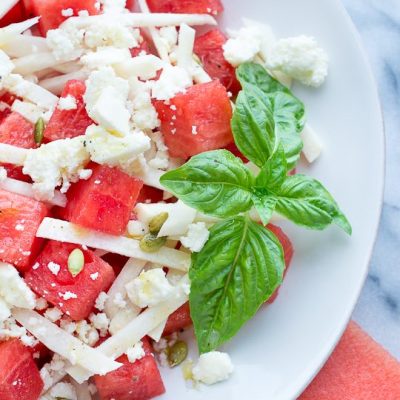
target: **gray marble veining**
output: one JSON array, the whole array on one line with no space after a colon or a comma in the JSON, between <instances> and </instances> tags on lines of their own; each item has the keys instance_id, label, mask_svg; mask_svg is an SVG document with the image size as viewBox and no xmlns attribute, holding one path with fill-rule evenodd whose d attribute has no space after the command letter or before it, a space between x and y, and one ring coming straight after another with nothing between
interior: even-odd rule
<instances>
[{"instance_id":1,"label":"gray marble veining","mask_svg":"<svg viewBox=\"0 0 400 400\"><path fill-rule=\"evenodd\" d=\"M400 361L400 0L342 0L360 33L368 54L378 83L385 120L386 136L386 186L383 212L377 241L371 262L369 275L361 296L354 313L353 318L373 337L396 357Z\"/></svg>"}]
</instances>

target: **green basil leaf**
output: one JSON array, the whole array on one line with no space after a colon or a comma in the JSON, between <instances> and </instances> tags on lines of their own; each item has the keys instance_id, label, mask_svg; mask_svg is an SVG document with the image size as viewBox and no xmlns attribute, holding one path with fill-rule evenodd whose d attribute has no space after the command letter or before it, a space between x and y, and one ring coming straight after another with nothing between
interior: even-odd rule
<instances>
[{"instance_id":1,"label":"green basil leaf","mask_svg":"<svg viewBox=\"0 0 400 400\"><path fill-rule=\"evenodd\" d=\"M290 89L285 86L278 81L269 74L267 72L264 67L258 64L252 63L244 63L237 68L236 73L238 79L242 87L244 87L249 84L256 86L264 92L264 93L269 94L277 92L282 92L286 93L291 94Z\"/></svg>"},{"instance_id":2,"label":"green basil leaf","mask_svg":"<svg viewBox=\"0 0 400 400\"><path fill-rule=\"evenodd\" d=\"M272 190L280 188L286 178L287 172L287 164L285 155L282 144L279 144L276 150L270 158L262 168L259 174L256 179L256 186L260 188L264 188Z\"/></svg>"},{"instance_id":3,"label":"green basil leaf","mask_svg":"<svg viewBox=\"0 0 400 400\"><path fill-rule=\"evenodd\" d=\"M268 196L264 196L256 190L252 196L252 200L255 207L258 213L263 224L267 225L271 219L273 213L276 207L277 200L273 197Z\"/></svg>"},{"instance_id":4,"label":"green basil leaf","mask_svg":"<svg viewBox=\"0 0 400 400\"><path fill-rule=\"evenodd\" d=\"M331 195L320 182L312 178L299 174L292 176L288 176L279 190L273 193L266 194L276 199L276 211L297 224L314 229L321 230L325 228L333 222L343 229L347 233L351 235L352 229L350 224Z\"/></svg>"},{"instance_id":5,"label":"green basil leaf","mask_svg":"<svg viewBox=\"0 0 400 400\"><path fill-rule=\"evenodd\" d=\"M282 247L279 241L272 232L260 225L244 217L235 217L216 224L210 230L210 238L200 253L192 254L192 264L189 274L191 282L190 303L191 314L200 352L204 353L213 350L234 336L238 331L257 311L262 304L271 296L282 281L284 268L284 259Z\"/></svg>"},{"instance_id":6,"label":"green basil leaf","mask_svg":"<svg viewBox=\"0 0 400 400\"><path fill-rule=\"evenodd\" d=\"M240 151L251 161L258 166L262 167L272 154L276 146L275 125L273 115L272 104L262 91L255 86L248 86L246 89L241 91L237 97L234 114L231 122L232 130L236 144Z\"/></svg>"},{"instance_id":7,"label":"green basil leaf","mask_svg":"<svg viewBox=\"0 0 400 400\"><path fill-rule=\"evenodd\" d=\"M193 157L185 164L177 169L168 172L163 175L160 180L161 184L169 191L189 206L207 214L223 218L234 216L251 208L251 189L254 183L254 178L249 170L246 168L241 160L228 151L224 150L217 150L199 154Z\"/></svg>"}]
</instances>

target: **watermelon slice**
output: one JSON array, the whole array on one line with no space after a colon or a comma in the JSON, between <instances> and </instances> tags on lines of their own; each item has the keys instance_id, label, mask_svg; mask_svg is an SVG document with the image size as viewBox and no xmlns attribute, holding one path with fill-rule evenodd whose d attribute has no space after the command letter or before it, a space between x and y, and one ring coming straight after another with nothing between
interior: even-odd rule
<instances>
[{"instance_id":1,"label":"watermelon slice","mask_svg":"<svg viewBox=\"0 0 400 400\"><path fill-rule=\"evenodd\" d=\"M44 132L44 137L46 141L51 141L68 138L73 138L77 136L84 135L86 130L93 122L86 112L85 104L83 98L86 88L84 81L74 80L70 80L66 84L61 95L64 98L71 95L76 101L77 108L70 110L61 110L57 107L52 116Z\"/></svg>"},{"instance_id":2,"label":"watermelon slice","mask_svg":"<svg viewBox=\"0 0 400 400\"><path fill-rule=\"evenodd\" d=\"M119 235L125 232L131 213L143 185L142 181L126 174L117 168L113 168L103 165L92 164L87 168L91 168L93 172L89 180L86 181L82 180L72 186L68 193L68 203L64 215L67 220L85 227L111 234Z\"/></svg>"},{"instance_id":3,"label":"watermelon slice","mask_svg":"<svg viewBox=\"0 0 400 400\"><path fill-rule=\"evenodd\" d=\"M33 266L25 275L25 281L31 288L35 292L68 315L74 320L81 320L87 318L91 311L100 292L107 290L115 278L114 272L111 266L104 261L89 250L82 249L84 256L84 266L82 270L77 276L73 277L68 268L68 257L73 250L80 247L72 244L49 241L46 245Z\"/></svg>"},{"instance_id":4,"label":"watermelon slice","mask_svg":"<svg viewBox=\"0 0 400 400\"><path fill-rule=\"evenodd\" d=\"M169 316L162 336L167 336L175 332L179 332L179 331L192 325L192 321L190 315L189 301L179 308L173 313Z\"/></svg>"},{"instance_id":5,"label":"watermelon slice","mask_svg":"<svg viewBox=\"0 0 400 400\"><path fill-rule=\"evenodd\" d=\"M147 338L142 339L143 345L146 355L133 363L129 362L128 358L124 355L116 360L124 365L118 369L103 376L95 376L94 379L101 400L147 400L164 393L165 389L154 357L151 353L151 347Z\"/></svg>"},{"instance_id":6,"label":"watermelon slice","mask_svg":"<svg viewBox=\"0 0 400 400\"><path fill-rule=\"evenodd\" d=\"M44 204L33 199L29 198L0 189L0 260L15 265L21 272L27 269L31 260L35 257L40 249L42 243L42 239L36 238L36 232L41 222L48 214L48 209Z\"/></svg>"},{"instance_id":7,"label":"watermelon slice","mask_svg":"<svg viewBox=\"0 0 400 400\"><path fill-rule=\"evenodd\" d=\"M351 322L338 345L330 358L319 374L301 396L298 400L396 400L400 399L400 364L386 351L364 332L360 328L357 324Z\"/></svg>"},{"instance_id":8,"label":"watermelon slice","mask_svg":"<svg viewBox=\"0 0 400 400\"><path fill-rule=\"evenodd\" d=\"M99 13L99 11L96 7L97 0L31 0L30 5L33 15L41 17L39 24L39 28L42 35L46 36L48 30L58 28L61 23L68 18L62 16L62 10L70 8L74 11L74 15L78 15L78 11L87 11L91 15L95 15Z\"/></svg>"},{"instance_id":9,"label":"watermelon slice","mask_svg":"<svg viewBox=\"0 0 400 400\"><path fill-rule=\"evenodd\" d=\"M37 366L34 361L30 350L26 347L17 339L14 339L0 343L0 400L35 400L39 399L43 387L43 383Z\"/></svg>"},{"instance_id":10,"label":"watermelon slice","mask_svg":"<svg viewBox=\"0 0 400 400\"><path fill-rule=\"evenodd\" d=\"M170 105L166 105L164 101L155 101L154 104L161 122L161 130L172 157L178 157L186 159L194 155L207 151L222 148L226 146L233 141L230 123L232 112L230 101L225 88L218 80L212 82L196 85L191 87L184 93L180 93L170 100Z\"/></svg>"},{"instance_id":11,"label":"watermelon slice","mask_svg":"<svg viewBox=\"0 0 400 400\"><path fill-rule=\"evenodd\" d=\"M227 40L226 36L218 29L214 29L196 38L195 42L194 51L195 53L200 59L206 72L214 79L219 79L221 83L225 86L228 91L235 95L240 91L241 87L239 82L236 77L236 73L235 68L230 65L225 59L224 54L223 47L222 47Z\"/></svg>"},{"instance_id":12,"label":"watermelon slice","mask_svg":"<svg viewBox=\"0 0 400 400\"><path fill-rule=\"evenodd\" d=\"M163 200L163 193L160 189L154 188L150 186L144 185L138 196L137 203L145 203L145 202L150 200L151 203L157 203Z\"/></svg>"},{"instance_id":13,"label":"watermelon slice","mask_svg":"<svg viewBox=\"0 0 400 400\"><path fill-rule=\"evenodd\" d=\"M270 224L266 227L275 234L279 240L283 248L284 253L285 265L284 278L292 261L294 251L293 246L289 238L283 231L280 227ZM268 300L267 303L272 304L276 299L279 293L279 286Z\"/></svg>"},{"instance_id":14,"label":"watermelon slice","mask_svg":"<svg viewBox=\"0 0 400 400\"><path fill-rule=\"evenodd\" d=\"M0 19L0 28L4 27L12 23L22 22L25 18L25 11L22 3L18 2L4 17Z\"/></svg>"},{"instance_id":15,"label":"watermelon slice","mask_svg":"<svg viewBox=\"0 0 400 400\"><path fill-rule=\"evenodd\" d=\"M223 6L220 0L147 0L148 6L152 12L171 13L190 13L201 14L206 13L214 15L217 15L223 11Z\"/></svg>"},{"instance_id":16,"label":"watermelon slice","mask_svg":"<svg viewBox=\"0 0 400 400\"><path fill-rule=\"evenodd\" d=\"M0 143L8 144L23 148L33 148L37 147L34 140L34 129L32 124L26 120L23 116L16 112L11 112L5 116L2 120L0 124Z\"/></svg>"}]
</instances>

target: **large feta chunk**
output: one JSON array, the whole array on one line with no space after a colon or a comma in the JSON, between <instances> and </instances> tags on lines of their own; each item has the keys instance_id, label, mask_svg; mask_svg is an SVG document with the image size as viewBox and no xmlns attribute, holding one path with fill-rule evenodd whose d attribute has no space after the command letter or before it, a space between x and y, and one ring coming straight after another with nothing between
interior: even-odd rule
<instances>
[{"instance_id":1,"label":"large feta chunk","mask_svg":"<svg viewBox=\"0 0 400 400\"><path fill-rule=\"evenodd\" d=\"M168 65L164 67L159 79L153 83L152 92L152 97L158 100L168 100L172 98L177 94L181 92L185 92L186 88L187 88L193 85L192 79L186 70L182 68L175 66Z\"/></svg>"},{"instance_id":2,"label":"large feta chunk","mask_svg":"<svg viewBox=\"0 0 400 400\"><path fill-rule=\"evenodd\" d=\"M209 385L228 379L232 373L234 369L232 362L228 354L216 351L212 351L201 355L198 362L194 367L192 371L193 376L194 380Z\"/></svg>"},{"instance_id":3,"label":"large feta chunk","mask_svg":"<svg viewBox=\"0 0 400 400\"><path fill-rule=\"evenodd\" d=\"M201 251L208 239L210 234L204 222L197 222L189 225L187 234L181 237L180 240L183 246L184 246L193 252L197 252Z\"/></svg>"},{"instance_id":4,"label":"large feta chunk","mask_svg":"<svg viewBox=\"0 0 400 400\"><path fill-rule=\"evenodd\" d=\"M150 306L155 306L163 302L169 298L174 291L174 287L169 282L162 268L156 268L141 273L138 277L126 285L126 291L128 296L132 302L142 308Z\"/></svg>"},{"instance_id":5,"label":"large feta chunk","mask_svg":"<svg viewBox=\"0 0 400 400\"><path fill-rule=\"evenodd\" d=\"M51 389L49 394L55 399L59 399L78 400L77 395L75 389L71 384L63 382L59 382L53 387Z\"/></svg>"},{"instance_id":6,"label":"large feta chunk","mask_svg":"<svg viewBox=\"0 0 400 400\"><path fill-rule=\"evenodd\" d=\"M136 360L140 360L142 358L146 355L143 346L143 342L141 341L140 341L134 345L135 346L129 348L126 353L129 361L130 363L134 363Z\"/></svg>"},{"instance_id":7,"label":"large feta chunk","mask_svg":"<svg viewBox=\"0 0 400 400\"><path fill-rule=\"evenodd\" d=\"M142 131L134 131L123 137L115 136L99 126L92 125L88 127L85 135L86 141L86 148L89 152L92 160L100 164L106 164L110 166L119 166L123 169L136 159L139 154L141 154L150 148L150 140Z\"/></svg>"},{"instance_id":8,"label":"large feta chunk","mask_svg":"<svg viewBox=\"0 0 400 400\"><path fill-rule=\"evenodd\" d=\"M105 48L100 48L95 52L91 52L81 57L81 63L89 69L92 70L100 68L98 67L122 63L131 59L131 55L129 49L123 49L111 47L103 47Z\"/></svg>"},{"instance_id":9,"label":"large feta chunk","mask_svg":"<svg viewBox=\"0 0 400 400\"><path fill-rule=\"evenodd\" d=\"M268 69L281 71L304 84L310 86L318 87L324 82L328 72L328 57L325 51L317 45L315 38L307 36L299 36L279 40L272 49L271 53L266 61L266 65Z\"/></svg>"},{"instance_id":10,"label":"large feta chunk","mask_svg":"<svg viewBox=\"0 0 400 400\"><path fill-rule=\"evenodd\" d=\"M19 274L18 272L12 265L0 262L0 296L8 305L18 307L29 309L34 309L36 302L34 293L30 289L26 284L23 278Z\"/></svg>"},{"instance_id":11,"label":"large feta chunk","mask_svg":"<svg viewBox=\"0 0 400 400\"><path fill-rule=\"evenodd\" d=\"M43 145L37 149L28 150L23 169L24 173L30 175L33 181L33 188L39 199L46 200L51 200L54 196L54 191L57 186L62 185L61 192L65 193L69 188L71 183L76 182L80 179L80 175L89 160L89 154L84 145L84 141L83 137L75 137L77 138L59 140Z\"/></svg>"}]
</instances>

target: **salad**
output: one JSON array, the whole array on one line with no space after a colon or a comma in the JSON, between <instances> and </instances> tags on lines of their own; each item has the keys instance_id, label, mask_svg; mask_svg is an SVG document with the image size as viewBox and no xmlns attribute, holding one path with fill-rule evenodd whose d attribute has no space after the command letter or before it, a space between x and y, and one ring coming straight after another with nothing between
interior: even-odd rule
<instances>
[{"instance_id":1,"label":"salad","mask_svg":"<svg viewBox=\"0 0 400 400\"><path fill-rule=\"evenodd\" d=\"M277 38L269 26L244 18L241 29L222 31L218 26L218 16L224 11L220 0L99 0L1 0L0 9L0 400L145 400L164 394L163 368L182 368L183 376L194 388L227 380L235 370L230 355L219 350L261 309L264 303L273 303L293 255L293 244L278 225L283 218L308 229L323 230L333 223L350 235L352 227L330 193L320 182L295 170L301 157L311 164L321 155L322 147L315 131L307 124L304 104L291 92L291 83L320 87L328 75L328 56L312 36ZM192 325L199 355L191 358L181 332Z\"/></svg>"}]
</instances>

